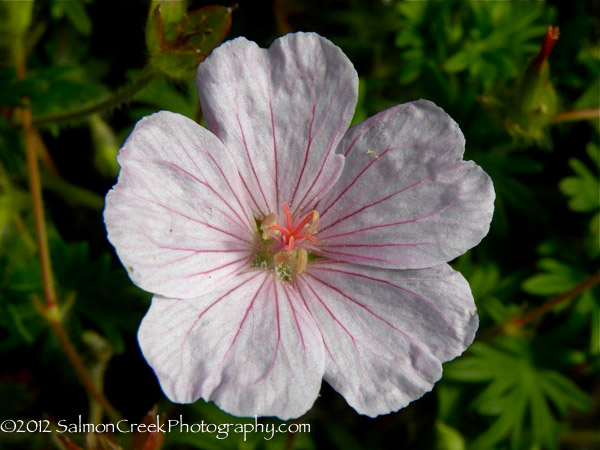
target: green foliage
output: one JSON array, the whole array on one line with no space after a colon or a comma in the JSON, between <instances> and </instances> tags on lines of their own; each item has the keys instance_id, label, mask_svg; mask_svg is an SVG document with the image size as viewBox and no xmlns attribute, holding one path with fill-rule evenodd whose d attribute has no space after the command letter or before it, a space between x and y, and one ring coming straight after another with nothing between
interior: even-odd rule
<instances>
[{"instance_id":1,"label":"green foliage","mask_svg":"<svg viewBox=\"0 0 600 450\"><path fill-rule=\"evenodd\" d=\"M34 300L41 290L42 284L40 278L40 273L34 253L24 245L24 241L14 234L5 232L2 246L3 250L0 260L0 328L3 332L3 338L0 342L0 350L4 351L14 349L24 345L31 345L43 335L44 325L39 313L35 307Z\"/></svg>"},{"instance_id":2,"label":"green foliage","mask_svg":"<svg viewBox=\"0 0 600 450\"><path fill-rule=\"evenodd\" d=\"M130 320L130 316L141 317L146 308L149 296L131 284L125 273L119 268L112 268L109 256L105 254L98 258L91 260L87 243L66 244L62 240L54 238L51 248L55 270L55 275L61 287L59 294L62 298L73 298L72 313L78 317L82 324L87 323L91 324L107 338L116 353L121 353L125 350L124 341L124 333L134 334L138 325Z\"/></svg>"},{"instance_id":3,"label":"green foliage","mask_svg":"<svg viewBox=\"0 0 600 450\"><path fill-rule=\"evenodd\" d=\"M93 101L106 93L106 88L92 79L85 68L81 66L71 65L42 69L31 72L25 82L24 95L28 95L32 102L34 115L43 115L67 111L86 103Z\"/></svg>"},{"instance_id":4,"label":"green foliage","mask_svg":"<svg viewBox=\"0 0 600 450\"><path fill-rule=\"evenodd\" d=\"M16 2L2 2L0 5L0 46L5 47L9 47L13 45L15 41L21 38L31 23L34 2L27 2L23 4Z\"/></svg>"},{"instance_id":5,"label":"green foliage","mask_svg":"<svg viewBox=\"0 0 600 450\"><path fill-rule=\"evenodd\" d=\"M574 267L573 265L551 258L543 258L538 261L537 265L541 272L527 279L523 284L523 290L528 293L533 295L546 296L557 295L568 291L574 287L586 278L586 274L582 271L580 267Z\"/></svg>"},{"instance_id":6,"label":"green foliage","mask_svg":"<svg viewBox=\"0 0 600 450\"><path fill-rule=\"evenodd\" d=\"M403 50L402 55L404 59L411 62L400 72L400 82L405 83L413 82L426 70L439 71L435 76L445 76L464 73L469 81L487 88L500 79L514 79L521 73L524 61L539 48L539 44L535 39L544 35L545 27L540 19L548 20L548 11L541 2L450 2L398 2L397 7L400 18L395 44Z\"/></svg>"},{"instance_id":7,"label":"green foliage","mask_svg":"<svg viewBox=\"0 0 600 450\"><path fill-rule=\"evenodd\" d=\"M598 174L594 174L587 166L584 162L576 158L569 159L569 165L575 173L575 176L566 177L561 181L559 186L562 192L570 198L568 205L571 210L578 212L596 212L600 207L599 197L600 189L600 181ZM590 142L587 147L587 152L590 158L595 164L597 170L600 162L600 149L597 144Z\"/></svg>"},{"instance_id":8,"label":"green foliage","mask_svg":"<svg viewBox=\"0 0 600 450\"><path fill-rule=\"evenodd\" d=\"M145 105L132 109L132 119L136 120L157 110L167 110L179 113L193 119L198 118L199 106L197 88L193 77L185 82L181 82L176 85L171 84L165 80L159 79L153 82L136 97L137 101Z\"/></svg>"},{"instance_id":9,"label":"green foliage","mask_svg":"<svg viewBox=\"0 0 600 450\"><path fill-rule=\"evenodd\" d=\"M513 302L507 302L506 299L513 298L518 293L520 280L522 275L516 271L510 275L502 275L499 266L492 261L488 261L481 263L474 262L471 253L461 256L454 265L454 268L464 275L469 283L477 303L479 315L483 323L489 322L496 324L503 323L518 313L519 307Z\"/></svg>"},{"instance_id":10,"label":"green foliage","mask_svg":"<svg viewBox=\"0 0 600 450\"><path fill-rule=\"evenodd\" d=\"M124 335L134 333L138 326L128 318L132 316L142 317L148 296L132 285L122 270L113 268L110 259L106 254L94 259L90 257L88 243L67 244L55 235L51 242L51 251L56 280L60 288L58 295L61 302L71 306L66 311L73 325L83 326L91 326L99 331L108 339L116 353L124 352ZM9 335L1 341L0 348L4 350L17 348L21 345L34 343L47 329L47 325L36 305L40 301L39 294L42 285L36 254L23 245L23 241L17 236L11 236L4 240L4 251L0 261L0 272L2 276L0 284L0 306L2 310L0 325Z\"/></svg>"},{"instance_id":11,"label":"green foliage","mask_svg":"<svg viewBox=\"0 0 600 450\"><path fill-rule=\"evenodd\" d=\"M557 416L562 417L572 408L585 411L591 409L591 399L570 380L556 371L548 367L540 366L535 353L535 345L523 339L503 338L496 341L494 345L476 343L472 345L468 356L457 360L446 366L445 379L467 383L485 383L486 388L479 392L469 407L478 414L492 419L492 425L472 443L472 448L483 449L493 448L509 435L512 449L528 448L532 445L539 445L550 449L557 448L556 437L559 431L557 424Z\"/></svg>"},{"instance_id":12,"label":"green foliage","mask_svg":"<svg viewBox=\"0 0 600 450\"><path fill-rule=\"evenodd\" d=\"M447 425L442 422L436 422L436 450L466 450L466 444L464 439L458 431Z\"/></svg>"},{"instance_id":13,"label":"green foliage","mask_svg":"<svg viewBox=\"0 0 600 450\"><path fill-rule=\"evenodd\" d=\"M23 95L27 95L26 86L24 83L18 83L16 80L16 74L14 69L0 69L0 81L1 85L6 87L0 93L0 104L12 107L22 106L22 99ZM0 134L1 139L2 134Z\"/></svg>"},{"instance_id":14,"label":"green foliage","mask_svg":"<svg viewBox=\"0 0 600 450\"><path fill-rule=\"evenodd\" d=\"M515 226L508 217L509 210L515 210L528 220L543 220L546 216L546 212L536 197L536 193L527 182L529 178L538 174L543 170L543 164L528 155L514 155L511 147L497 145L490 151L477 151L477 160L486 171L493 179L497 197L494 224L499 233L508 234Z\"/></svg>"},{"instance_id":15,"label":"green foliage","mask_svg":"<svg viewBox=\"0 0 600 450\"><path fill-rule=\"evenodd\" d=\"M115 179L119 170L119 166L116 160L120 145L114 132L109 125L98 115L93 115L90 119L90 128L94 142L94 161L96 166L101 173L110 178Z\"/></svg>"},{"instance_id":16,"label":"green foliage","mask_svg":"<svg viewBox=\"0 0 600 450\"><path fill-rule=\"evenodd\" d=\"M595 44L585 44L578 49L577 58L577 64L583 67L584 77L571 75L567 81L574 85L581 94L576 100L573 105L573 110L598 109L600 106L600 83L594 82L588 83L587 80L596 80L600 79L600 45L597 41ZM600 121L591 121L591 125L600 133ZM600 163L597 157L591 159L596 162L596 167Z\"/></svg>"},{"instance_id":17,"label":"green foliage","mask_svg":"<svg viewBox=\"0 0 600 450\"><path fill-rule=\"evenodd\" d=\"M90 0L72 0L68 1L58 0L52 0L50 6L51 16L55 19L67 18L71 25L82 35L87 36L91 34L92 28L92 22L85 8L85 4L90 2Z\"/></svg>"}]
</instances>

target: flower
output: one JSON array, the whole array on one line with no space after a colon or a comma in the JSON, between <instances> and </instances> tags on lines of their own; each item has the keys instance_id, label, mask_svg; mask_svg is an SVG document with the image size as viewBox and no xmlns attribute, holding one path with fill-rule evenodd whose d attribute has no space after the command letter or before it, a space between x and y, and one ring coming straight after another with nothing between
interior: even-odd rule
<instances>
[{"instance_id":1,"label":"flower","mask_svg":"<svg viewBox=\"0 0 600 450\"><path fill-rule=\"evenodd\" d=\"M294 33L278 38L267 51L241 37L222 44L198 67L197 82L207 129L180 115L163 111L141 119L117 156L121 169L117 185L107 194L105 218L109 238L134 283L155 295L138 332L139 345L169 400L190 403L202 397L234 415L296 418L312 407L324 378L359 413L375 416L397 410L426 393L441 376L441 363L460 355L472 341L479 322L468 282L446 263L477 244L487 233L493 212L494 190L489 176L473 162L462 161L465 140L457 124L440 108L425 100L395 106L348 130L357 99L358 79L352 64L337 46L315 33Z\"/></svg>"}]
</instances>

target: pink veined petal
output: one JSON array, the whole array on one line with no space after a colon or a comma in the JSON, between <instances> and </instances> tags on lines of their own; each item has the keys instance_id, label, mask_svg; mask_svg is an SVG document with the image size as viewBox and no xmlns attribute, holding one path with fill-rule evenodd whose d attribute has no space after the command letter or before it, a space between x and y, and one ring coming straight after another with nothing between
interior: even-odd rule
<instances>
[{"instance_id":1,"label":"pink veined petal","mask_svg":"<svg viewBox=\"0 0 600 450\"><path fill-rule=\"evenodd\" d=\"M479 243L488 231L493 212L495 195L491 179L480 167L470 161L463 161L464 138L457 124L440 108L428 101L422 100L391 108L350 129L336 150L346 156L343 172L335 185L316 206L321 215L318 238L323 254L333 259L384 268L407 269L430 267L453 259Z\"/></svg>"},{"instance_id":2,"label":"pink veined petal","mask_svg":"<svg viewBox=\"0 0 600 450\"><path fill-rule=\"evenodd\" d=\"M357 100L358 76L352 64L339 48L326 39L314 33L296 33L286 35L276 40L269 49L263 49L242 37L226 42L216 49L198 68L197 81L202 108L209 129L218 136L233 155L252 207L257 214L280 213L284 202L290 203L294 215L300 211L308 211L337 179L343 167L343 156L335 154L335 149L350 123Z\"/></svg>"},{"instance_id":3,"label":"pink veined petal","mask_svg":"<svg viewBox=\"0 0 600 450\"><path fill-rule=\"evenodd\" d=\"M343 395L349 404L360 413L373 417L400 409L430 390L435 382L441 377L441 363L459 355L472 343L478 324L475 305L469 286L465 279L446 264L432 268L416 270L394 270L373 268L345 263L323 261L312 265L309 271L301 276L298 285L299 292L316 321L323 338L327 360L324 379Z\"/></svg>"},{"instance_id":4,"label":"pink veined petal","mask_svg":"<svg viewBox=\"0 0 600 450\"><path fill-rule=\"evenodd\" d=\"M107 195L104 216L110 242L115 246L118 255L133 281L143 289L163 295L184 298L198 296L239 271L250 266L253 249L252 237L255 230L254 222L243 202L243 194L239 178L221 142L208 131L184 116L167 112L161 112L145 118L139 122L119 153L118 159L121 169L118 182Z\"/></svg>"},{"instance_id":5,"label":"pink veined petal","mask_svg":"<svg viewBox=\"0 0 600 450\"><path fill-rule=\"evenodd\" d=\"M214 402L226 412L240 416L275 416L285 419L297 418L311 407L318 395L324 370L325 360L322 340L314 321L293 289L276 281L271 273L250 271L239 275L210 293L196 298L181 300L155 296L138 332L138 339L145 358L154 370L167 397L175 402L188 403L201 398Z\"/></svg>"}]
</instances>

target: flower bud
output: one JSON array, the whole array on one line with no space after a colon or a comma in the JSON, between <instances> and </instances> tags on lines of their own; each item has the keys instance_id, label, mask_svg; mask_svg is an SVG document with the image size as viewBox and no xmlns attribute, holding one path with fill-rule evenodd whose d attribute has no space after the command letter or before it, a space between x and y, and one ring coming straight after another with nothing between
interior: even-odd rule
<instances>
[{"instance_id":1,"label":"flower bud","mask_svg":"<svg viewBox=\"0 0 600 450\"><path fill-rule=\"evenodd\" d=\"M538 55L531 59L518 83L514 92L514 100L508 104L509 109L506 121L507 129L511 134L537 140L541 138L543 129L548 123L549 118L557 111L557 97L551 82L549 64L547 60L555 43L559 37L559 28L549 25L545 38Z\"/></svg>"},{"instance_id":2,"label":"flower bud","mask_svg":"<svg viewBox=\"0 0 600 450\"><path fill-rule=\"evenodd\" d=\"M179 79L187 79L194 76L198 64L217 46L222 42L228 32L231 25L231 14L235 7L213 6L207 6L190 12L186 12L186 3L182 1L176 1L154 0L151 5L146 28L146 43L150 58L150 64L159 71L172 78Z\"/></svg>"},{"instance_id":3,"label":"flower bud","mask_svg":"<svg viewBox=\"0 0 600 450\"><path fill-rule=\"evenodd\" d=\"M153 0L150 6L146 28L146 42L147 48L151 55L157 54L161 47L161 43L168 39L174 39L176 32L177 24L183 22L185 14L187 10L187 2L184 0L177 1L157 0Z\"/></svg>"}]
</instances>

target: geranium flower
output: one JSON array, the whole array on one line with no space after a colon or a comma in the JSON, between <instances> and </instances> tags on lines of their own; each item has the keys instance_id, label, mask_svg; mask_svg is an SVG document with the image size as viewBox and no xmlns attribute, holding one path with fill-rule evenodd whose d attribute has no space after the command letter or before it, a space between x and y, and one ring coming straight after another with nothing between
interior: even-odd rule
<instances>
[{"instance_id":1,"label":"geranium flower","mask_svg":"<svg viewBox=\"0 0 600 450\"><path fill-rule=\"evenodd\" d=\"M105 216L108 236L134 283L155 295L137 334L142 352L154 370L168 399L186 404L202 397L234 415L294 418L306 412L317 398L323 378L359 413L374 416L398 410L429 391L442 374L441 363L460 355L472 341L479 322L469 284L446 263L477 244L487 233L493 210L494 192L490 178L475 163L462 161L465 140L457 124L441 108L422 100L393 107L348 130L357 100L358 77L353 65L338 47L313 32L284 35L266 50L241 37L220 45L198 68L197 81L207 129L176 113L160 112L140 120L118 155L121 171L117 185L107 194Z\"/></svg>"}]
</instances>

